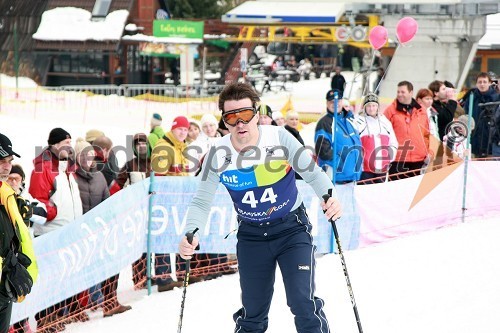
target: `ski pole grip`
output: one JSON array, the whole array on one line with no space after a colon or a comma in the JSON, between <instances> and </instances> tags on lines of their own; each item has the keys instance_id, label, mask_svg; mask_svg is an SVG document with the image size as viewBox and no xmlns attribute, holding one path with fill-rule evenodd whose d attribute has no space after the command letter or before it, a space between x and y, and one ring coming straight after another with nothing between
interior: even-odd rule
<instances>
[{"instance_id":1,"label":"ski pole grip","mask_svg":"<svg viewBox=\"0 0 500 333\"><path fill-rule=\"evenodd\" d=\"M332 194L324 194L322 197L325 203L330 199L331 195ZM338 219L334 220L330 219L330 222L334 222ZM326 211L325 209L324 213Z\"/></svg>"},{"instance_id":2,"label":"ski pole grip","mask_svg":"<svg viewBox=\"0 0 500 333\"><path fill-rule=\"evenodd\" d=\"M322 197L325 203L326 203L331 196L329 195L331 194L324 194ZM325 211L327 210L323 210L323 213L327 212Z\"/></svg>"},{"instance_id":3,"label":"ski pole grip","mask_svg":"<svg viewBox=\"0 0 500 333\"><path fill-rule=\"evenodd\" d=\"M200 229L196 228L195 229L193 232L187 232L185 235L187 238L188 243L191 244L192 244L193 238L194 238L194 234ZM197 250L199 250L199 244L196 249Z\"/></svg>"},{"instance_id":4,"label":"ski pole grip","mask_svg":"<svg viewBox=\"0 0 500 333\"><path fill-rule=\"evenodd\" d=\"M330 194L324 194L322 197L325 203L326 203L331 196Z\"/></svg>"}]
</instances>

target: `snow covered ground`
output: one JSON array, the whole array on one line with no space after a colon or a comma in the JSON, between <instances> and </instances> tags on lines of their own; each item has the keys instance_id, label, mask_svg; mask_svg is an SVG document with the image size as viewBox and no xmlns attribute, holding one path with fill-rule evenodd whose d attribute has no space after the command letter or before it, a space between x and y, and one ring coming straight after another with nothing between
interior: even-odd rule
<instances>
[{"instance_id":1,"label":"snow covered ground","mask_svg":"<svg viewBox=\"0 0 500 333\"><path fill-rule=\"evenodd\" d=\"M478 220L408 237L366 248L345 253L346 261L364 332L404 333L451 333L500 332L500 320L497 313L500 306L500 261L495 254L500 253L500 243L497 239L500 229L499 217L482 221ZM182 295L182 288L159 294L154 287L152 295L148 297L145 291L132 291L129 269L120 275L120 298L124 303L132 305L133 309L123 314L103 319L100 311L93 313L89 322L67 326L67 332L176 332ZM183 332L231 332L234 328L232 314L240 307L239 288L239 276L237 274L188 286L183 325ZM358 332L339 257L332 254L317 259L317 295L325 300L325 310L333 333L353 333ZM270 313L269 333L294 332L293 318L287 307L282 281L279 275L276 280L274 297Z\"/></svg>"}]
</instances>

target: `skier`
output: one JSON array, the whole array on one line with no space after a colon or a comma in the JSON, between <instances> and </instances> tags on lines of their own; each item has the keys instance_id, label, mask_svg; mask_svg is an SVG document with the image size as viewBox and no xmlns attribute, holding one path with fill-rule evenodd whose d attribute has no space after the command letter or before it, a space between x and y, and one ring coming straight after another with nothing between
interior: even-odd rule
<instances>
[{"instance_id":1,"label":"skier","mask_svg":"<svg viewBox=\"0 0 500 333\"><path fill-rule=\"evenodd\" d=\"M312 243L311 226L300 194L295 183L295 170L310 184L319 198L331 191L332 195L325 204L321 198L321 205L327 218L338 219L341 215L341 208L332 183L327 176L314 162L308 153L296 139L282 127L258 125L259 118L258 109L259 98L251 86L243 83L231 83L224 88L219 97L219 107L222 111L222 117L230 133L217 141L211 149L204 162L202 179L197 193L188 210L186 230L193 232L199 227L191 245L184 236L179 245L179 254L186 259L191 258L197 246L208 216L211 202L220 182L226 187L233 201L238 217L239 224L237 250L243 306L233 316L237 332L265 332L268 326L268 314L272 298L277 263L280 267L290 308L295 317L295 324L298 332L330 332L327 319L323 311L323 300L314 296L315 288L315 247Z\"/></svg>"}]
</instances>

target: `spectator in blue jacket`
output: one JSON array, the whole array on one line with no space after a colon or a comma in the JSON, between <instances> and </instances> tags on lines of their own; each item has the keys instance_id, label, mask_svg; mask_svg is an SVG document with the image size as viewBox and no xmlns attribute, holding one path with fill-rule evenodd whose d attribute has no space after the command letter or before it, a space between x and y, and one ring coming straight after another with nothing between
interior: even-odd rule
<instances>
[{"instance_id":1,"label":"spectator in blue jacket","mask_svg":"<svg viewBox=\"0 0 500 333\"><path fill-rule=\"evenodd\" d=\"M336 188L339 199L344 209L342 221L338 226L338 229L342 247L346 249L356 249L359 243L359 232L360 220L356 205L354 194L354 186L361 176L362 168L362 147L359 133L354 120L354 115L350 110L350 106L348 100L339 100L337 115L334 114L334 101L335 92L331 90L326 94L327 112L318 122L315 131L315 152L317 156L318 165L329 175ZM332 135L332 128L335 128L335 135Z\"/></svg>"},{"instance_id":2,"label":"spectator in blue jacket","mask_svg":"<svg viewBox=\"0 0 500 333\"><path fill-rule=\"evenodd\" d=\"M334 116L334 91L330 90L327 94L326 98L327 102L327 112L318 122L315 131L315 152L317 156L318 165L324 169L329 174L336 184L344 184L360 180L362 159L360 137L355 124L353 115L346 100L339 100L339 104L337 117ZM338 120L335 126L335 137L332 136L332 128L335 118ZM333 143L335 143L336 156L333 155ZM334 175L331 168L336 170Z\"/></svg>"}]
</instances>

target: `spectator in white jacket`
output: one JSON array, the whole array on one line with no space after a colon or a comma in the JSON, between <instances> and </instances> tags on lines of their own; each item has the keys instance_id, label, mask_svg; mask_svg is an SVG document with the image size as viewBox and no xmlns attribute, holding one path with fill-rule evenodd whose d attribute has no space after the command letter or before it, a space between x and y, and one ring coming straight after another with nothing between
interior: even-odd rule
<instances>
[{"instance_id":1,"label":"spectator in white jacket","mask_svg":"<svg viewBox=\"0 0 500 333\"><path fill-rule=\"evenodd\" d=\"M378 183L385 182L387 174L390 164L395 158L398 146L398 142L391 123L379 110L379 105L378 96L370 92L364 99L362 111L356 121L360 135L363 151L363 171L361 177L361 181L366 180L371 180L363 183Z\"/></svg>"}]
</instances>

